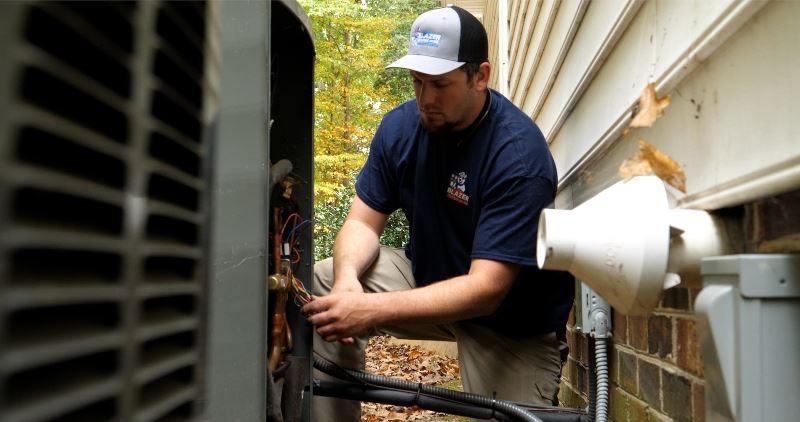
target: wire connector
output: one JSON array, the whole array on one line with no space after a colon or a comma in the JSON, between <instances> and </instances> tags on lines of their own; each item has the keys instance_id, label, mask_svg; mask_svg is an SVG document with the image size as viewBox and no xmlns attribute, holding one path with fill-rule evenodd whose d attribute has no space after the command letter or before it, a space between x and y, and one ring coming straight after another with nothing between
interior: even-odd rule
<instances>
[{"instance_id":1,"label":"wire connector","mask_svg":"<svg viewBox=\"0 0 800 422\"><path fill-rule=\"evenodd\" d=\"M610 317L606 310L601 308L596 308L590 313L590 317L593 323L593 328L592 333L593 337L598 338L607 338L611 337L610 321Z\"/></svg>"}]
</instances>

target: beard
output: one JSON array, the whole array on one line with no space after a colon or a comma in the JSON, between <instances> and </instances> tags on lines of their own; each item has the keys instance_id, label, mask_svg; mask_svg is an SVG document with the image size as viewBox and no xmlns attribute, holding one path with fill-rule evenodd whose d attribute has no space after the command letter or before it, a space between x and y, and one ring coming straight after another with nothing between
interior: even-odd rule
<instances>
[{"instance_id":1,"label":"beard","mask_svg":"<svg viewBox=\"0 0 800 422\"><path fill-rule=\"evenodd\" d=\"M431 121L424 112L420 111L420 121L423 128L427 131L432 134L444 134L453 132L456 125L457 127L457 122L452 122L445 119L435 121Z\"/></svg>"}]
</instances>

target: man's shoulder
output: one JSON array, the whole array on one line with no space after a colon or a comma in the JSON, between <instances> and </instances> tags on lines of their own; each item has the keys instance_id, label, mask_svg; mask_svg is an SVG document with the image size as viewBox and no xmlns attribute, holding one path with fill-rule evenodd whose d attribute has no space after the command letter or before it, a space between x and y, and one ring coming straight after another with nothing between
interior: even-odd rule
<instances>
[{"instance_id":1,"label":"man's shoulder","mask_svg":"<svg viewBox=\"0 0 800 422\"><path fill-rule=\"evenodd\" d=\"M533 120L507 99L497 92L492 92L496 97L496 118L493 133L493 153L496 157L496 161L502 169L501 173L508 176L515 175L543 176L550 180L555 174L555 170L551 155L546 141L540 130Z\"/></svg>"},{"instance_id":2,"label":"man's shoulder","mask_svg":"<svg viewBox=\"0 0 800 422\"><path fill-rule=\"evenodd\" d=\"M507 98L495 90L492 91L495 113L498 117L498 125L502 128L515 133L521 132L527 135L532 134L538 138L544 139L538 127L532 119Z\"/></svg>"},{"instance_id":3,"label":"man's shoulder","mask_svg":"<svg viewBox=\"0 0 800 422\"><path fill-rule=\"evenodd\" d=\"M494 128L492 134L497 148L504 148L513 145L516 150L527 151L537 154L542 154L548 146L542 133L533 120L509 100L495 91L493 91L494 99Z\"/></svg>"}]
</instances>

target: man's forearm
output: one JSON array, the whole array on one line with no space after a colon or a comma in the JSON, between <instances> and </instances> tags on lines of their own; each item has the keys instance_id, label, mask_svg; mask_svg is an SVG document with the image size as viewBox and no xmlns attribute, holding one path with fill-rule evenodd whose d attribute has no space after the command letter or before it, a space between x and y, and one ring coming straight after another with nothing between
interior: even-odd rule
<instances>
[{"instance_id":1,"label":"man's forearm","mask_svg":"<svg viewBox=\"0 0 800 422\"><path fill-rule=\"evenodd\" d=\"M374 307L376 311L376 325L387 324L418 323L448 323L491 314L497 309L507 293L518 271L518 266L489 260L475 260L468 274L441 281L421 288L376 294L371 298L375 300Z\"/></svg>"},{"instance_id":2,"label":"man's forearm","mask_svg":"<svg viewBox=\"0 0 800 422\"><path fill-rule=\"evenodd\" d=\"M466 275L438 282L421 288L393 292L379 293L374 295L377 325L400 324L449 323L482 315L487 313L483 308L479 295L469 290L464 279Z\"/></svg>"},{"instance_id":3,"label":"man's forearm","mask_svg":"<svg viewBox=\"0 0 800 422\"><path fill-rule=\"evenodd\" d=\"M334 243L333 260L335 285L333 290L338 291L353 290L357 287L357 291L362 291L361 286L354 285L367 268L373 263L379 252L379 242L378 235L366 224L357 220L347 220L342 227Z\"/></svg>"},{"instance_id":4,"label":"man's forearm","mask_svg":"<svg viewBox=\"0 0 800 422\"><path fill-rule=\"evenodd\" d=\"M469 274L441 281L425 287L384 293L365 293L344 290L324 297L320 297L304 306L303 311L325 341L340 341L355 335L361 335L376 326L398 324L448 323L478 316L490 314L496 310L510 288L519 269L516 265L487 260L475 259L472 263Z\"/></svg>"}]
</instances>

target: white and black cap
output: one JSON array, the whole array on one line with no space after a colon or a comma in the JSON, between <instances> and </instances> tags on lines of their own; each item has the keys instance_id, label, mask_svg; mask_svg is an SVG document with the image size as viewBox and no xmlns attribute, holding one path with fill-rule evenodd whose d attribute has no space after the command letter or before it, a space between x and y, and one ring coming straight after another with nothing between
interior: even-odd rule
<instances>
[{"instance_id":1,"label":"white and black cap","mask_svg":"<svg viewBox=\"0 0 800 422\"><path fill-rule=\"evenodd\" d=\"M456 6L450 6L429 11L422 14L412 23L408 54L387 66L387 68L404 68L431 75L440 75L454 70L468 62L483 62L488 60L488 41L486 32L483 26L477 18L467 11Z\"/></svg>"}]
</instances>

